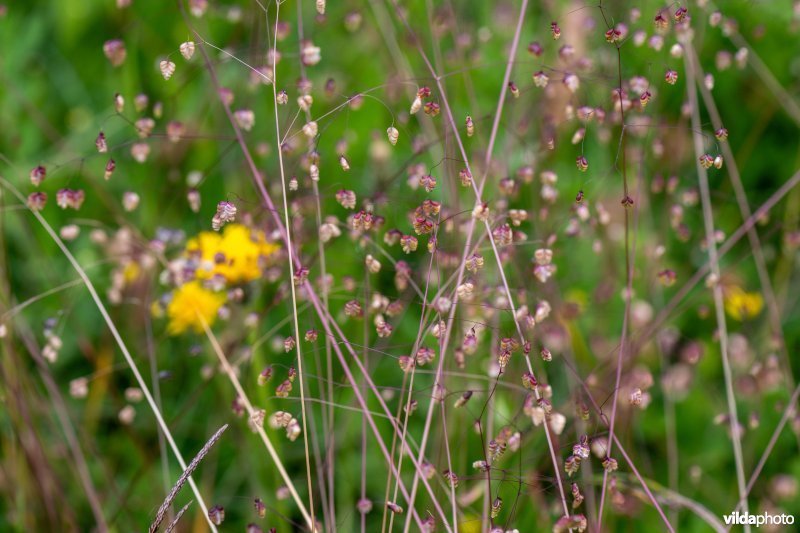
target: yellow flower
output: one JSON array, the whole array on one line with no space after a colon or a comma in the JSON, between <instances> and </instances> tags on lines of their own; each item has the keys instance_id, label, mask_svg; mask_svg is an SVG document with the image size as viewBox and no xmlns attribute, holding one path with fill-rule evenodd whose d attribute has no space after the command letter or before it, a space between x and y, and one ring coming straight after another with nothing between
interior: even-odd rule
<instances>
[{"instance_id":1,"label":"yellow flower","mask_svg":"<svg viewBox=\"0 0 800 533\"><path fill-rule=\"evenodd\" d=\"M738 321L742 321L754 318L759 315L764 305L763 297L758 292L747 292L734 284L725 288L724 297L724 304L725 310L729 316Z\"/></svg>"},{"instance_id":2,"label":"yellow flower","mask_svg":"<svg viewBox=\"0 0 800 533\"><path fill-rule=\"evenodd\" d=\"M458 527L459 533L480 533L481 529L481 521L479 516L474 516L466 515L463 520L459 522Z\"/></svg>"},{"instance_id":3,"label":"yellow flower","mask_svg":"<svg viewBox=\"0 0 800 533\"><path fill-rule=\"evenodd\" d=\"M252 230L241 224L228 224L222 234L215 232L202 232L196 237L188 241L186 248L187 255L198 258L200 264L196 273L197 278L204 280L218 275L223 277L229 283L233 284L251 281L259 278L262 273L262 259L271 255L278 249L277 245L267 242L264 233L258 230Z\"/></svg>"},{"instance_id":4,"label":"yellow flower","mask_svg":"<svg viewBox=\"0 0 800 533\"><path fill-rule=\"evenodd\" d=\"M142 272L142 270L139 264L135 262L129 262L124 268L123 273L123 277L126 283L130 283L134 282L138 279Z\"/></svg>"},{"instance_id":5,"label":"yellow flower","mask_svg":"<svg viewBox=\"0 0 800 533\"><path fill-rule=\"evenodd\" d=\"M203 320L210 326L215 320L219 309L225 301L225 296L206 289L197 281L193 281L176 288L166 310L169 321L167 330L170 335L180 335L191 327L197 334L203 331Z\"/></svg>"},{"instance_id":6,"label":"yellow flower","mask_svg":"<svg viewBox=\"0 0 800 533\"><path fill-rule=\"evenodd\" d=\"M164 309L159 300L153 300L150 306L150 312L152 317L157 318L164 318Z\"/></svg>"}]
</instances>

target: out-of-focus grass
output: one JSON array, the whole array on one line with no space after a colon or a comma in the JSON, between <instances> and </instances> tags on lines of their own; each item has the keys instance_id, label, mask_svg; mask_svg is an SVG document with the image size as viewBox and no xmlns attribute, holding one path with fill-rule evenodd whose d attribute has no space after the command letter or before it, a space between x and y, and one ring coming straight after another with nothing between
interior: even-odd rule
<instances>
[{"instance_id":1,"label":"out-of-focus grass","mask_svg":"<svg viewBox=\"0 0 800 533\"><path fill-rule=\"evenodd\" d=\"M0 174L28 194L28 170L39 163L49 168L43 188L51 198L44 217L56 228L75 222L83 232L69 247L100 289L109 288L112 266L105 251L89 241L90 229L134 228L144 241L154 239L159 228L177 228L189 235L208 229L217 200L229 199L266 221L242 158L199 54L187 64L176 48L191 35L174 2L138 0L122 11L110 1L10 2L0 24ZM63 393L111 527L120 531L145 528L164 494L156 425L143 403L130 427L119 423L116 415L127 403L123 391L134 384L85 289L78 285L41 300L17 314L7 328L28 331L41 345L43 322L51 318L64 345L51 371ZM39 375L16 334L3 341L5 405L27 404L31 417L27 422L16 413L1 412L2 458L0 528L19 531L52 527L48 505L73 516L77 529L89 530L94 522ZM508 175L536 154L536 171L550 167L560 175L561 199L548 221L526 228L529 238L542 240L567 225L571 199L580 188L589 200L617 209L622 184L614 167L618 143L599 144L589 131L584 150L593 167L586 176L575 171L571 127L559 128L555 152L538 152L543 115L529 80L540 64L523 50L535 38L548 47L547 63L556 64L547 23L577 17L574 5L558 1L547 9L533 4L526 18L514 79L525 89L519 101L508 100L495 157ZM204 380L202 368L215 363L204 337L166 337L163 319L150 323L150 302L165 292L154 275L111 312L145 375L150 345L157 357L164 414L187 457L223 423L232 421L233 390L219 375ZM684 340L697 340L705 349L687 396L675 405L681 493L721 515L737 497L733 461L725 426L710 423L725 407L713 312L698 317L698 306L714 306L709 294L698 288L670 321ZM736 51L730 40L706 25L698 8L696 42L705 69L715 75L714 96L723 115L752 208L759 206L798 167L797 128L751 69L716 71L713 58L720 50ZM410 140L419 125L401 125L401 142L383 167L369 160L372 137L382 138L393 117L379 101L367 97L361 110L343 110L321 124L318 150L327 158L320 183L323 213L345 216L332 197L339 188L355 189L360 198L385 193L390 202L379 210L387 225L411 233L405 214L425 197L404 185ZM596 370L601 390L609 391L622 314L623 256L618 241L597 256L586 238L556 257L559 287L539 290L519 262L507 264L512 285L532 302L543 296L555 302L573 290L584 294L583 313L571 325L578 369L583 377ZM465 62L452 60L453 39L449 35L431 44L424 2L408 2L409 15L429 54L437 45L445 51L440 69L453 72L445 81L458 121L471 112L480 132L466 147L473 159L482 161L518 3L454 3L459 29L472 37L476 55ZM326 23L314 23L311 1L303 3L305 30L322 49L323 63L308 70L315 88L314 117L350 96L388 83L398 72L367 2L329 3ZM266 524L288 532L299 517L292 503L274 498L280 481L267 455L242 421L235 421L196 475L208 503L225 505L229 531L253 521L252 497L262 497L270 507ZM4 261L2 311L77 277L41 226L4 190L2 220ZM503 462L507 479L499 484L507 519L519 488L514 476L526 477L511 524L523 531L551 527L557 501L544 435L520 415L522 395L498 399L496 430L510 417L523 433L523 449ZM692 188L695 177L688 122L679 112L686 95L685 77L672 89L660 82L666 65L682 71L682 60L624 44L623 76L643 75L660 84L652 106L657 125L647 136L666 138L667 158L646 158L641 182L646 188L656 174L680 176L682 189ZM655 195L642 204L637 241L635 292L658 310L676 290L654 287L653 246L666 245L664 263L677 270L678 286L708 259L701 247L702 221L699 207L685 214L693 235L689 246L677 240L669 227L670 200ZM788 2L736 2L723 7L790 95L798 95L797 25ZM795 373L800 372L794 350L800 343L794 249L784 246L784 236L797 228L799 197L795 190L759 229L783 313L784 333ZM192 21L204 38L256 66L264 63L269 44L264 14L256 2L213 3L207 16ZM247 136L250 149L266 148L256 159L276 200L280 196L270 87L248 87L248 69L209 50L223 84L236 90L235 108L251 107L257 114L256 127ZM336 502L340 531L357 530L361 471L361 418L355 413L336 411ZM649 409L620 421L618 433L645 476L666 485L668 468L662 394L657 382ZM233 359L292 310L274 283L255 288L218 333ZM152 136L150 160L143 166L132 161L127 148L135 139L133 100L139 92L164 105L159 134L168 120L182 120L195 139L174 145ZM389 340L376 341L370 364L373 380L389 392L401 387L396 358L409 350L418 326L419 306L415 300ZM762 396L742 396L741 420L757 412L761 425L744 434L745 465L753 468L777 423L789 394L782 390ZM449 413L451 448L464 491L478 482L471 465L482 453L471 424L480 411L476 399L469 409ZM266 410L300 410L297 401L272 398L275 383L255 388L255 375L268 363L283 375L293 359L265 343L241 369L253 401ZM786 430L752 493L751 505L770 500L769 480L779 473L800 477L796 435ZM279 87L289 90L291 111L281 108L282 128L293 123L297 63L296 4L290 1L280 9L294 30L280 45ZM25 468L18 427L29 422L63 502L37 501L37 470ZM617 76L614 54L601 49L594 54L595 72L582 78L581 104L607 105ZM326 246L327 266L339 286L344 275L363 280L363 255L345 236ZM742 223L725 172L712 175L715 225L728 235ZM378 529L387 468L368 435L367 493L377 503L367 530ZM758 290L758 280L745 240L722 263L749 290ZM771 353L766 312L753 322L730 324L732 332L744 334L759 359ZM458 162L436 160L439 145L414 158L439 172L438 199L455 202L446 181L457 179ZM305 495L303 447L269 430L301 493ZM653 528L658 518L645 501L629 517L606 511L609 530ZM570 406L575 389L569 370L555 362L548 369L556 406ZM85 189L87 201L79 212L58 210L54 194L62 187ZM203 206L197 215L187 208L185 178L192 170L201 170ZM401 86L373 93L396 115L406 112L411 99ZM112 68L101 52L104 40L123 38L129 55L123 67ZM400 42L415 74L409 84L433 84L413 46ZM418 439L432 376L418 376L420 409L409 426ZM69 398L69 380L97 372L85 400ZM397 297L387 260L382 273L370 281L372 290ZM650 342L637 357L658 379L663 363ZM335 371L335 402L356 405L340 371ZM179 65L175 78L165 83L156 66L167 53ZM352 9L365 17L360 32L349 34L340 21ZM350 174L335 167L338 140L349 143ZM120 207L123 191L138 192L142 204L131 214ZM400 257L409 262L423 284L429 255ZM684 531L705 531L704 525L683 509L678 526ZM449 390L485 389L485 382L454 377ZM514 203L533 211L538 193L529 187ZM315 241L306 238L302 250L319 276ZM247 309L262 313L253 332L240 327ZM93 141L101 129L107 136L111 153L96 154ZM561 462L577 435L571 426L559 442ZM576 46L592 50L605 45L596 30ZM613 2L605 8L619 21L627 18L627 5ZM350 339L361 339L362 324L340 321ZM115 174L107 183L102 175L108 154L118 162ZM126 97L125 120L113 112L113 94ZM644 2L641 8L645 28L660 4ZM344 301L356 296L333 294L332 309L338 319ZM441 441L428 446L429 456L445 463ZM336 95L326 98L321 89L328 78L336 79ZM504 335L513 333L513 322L504 314L497 323ZM321 327L311 312L304 312L302 328ZM461 240L442 241L444 250L460 254ZM288 175L305 173L294 156L287 165ZM786 512L800 514L797 498L780 504ZM225 20L234 5L242 9L240 22ZM472 195L460 194L460 209L472 209ZM469 372L485 373L486 361L470 363ZM169 459L170 481L180 475L174 460ZM300 202L311 190L303 188L290 199ZM527 131L514 132L522 118L530 123ZM323 340L304 351L319 350L324 361ZM444 113L436 121L437 133L443 135ZM311 397L323 396L312 378ZM595 419L589 433L604 433ZM276 337L293 334L290 323ZM628 170L634 183L638 169L632 164ZM451 137L444 148L455 157ZM387 440L390 425L379 422ZM465 512L480 513L479 503Z\"/></svg>"}]
</instances>

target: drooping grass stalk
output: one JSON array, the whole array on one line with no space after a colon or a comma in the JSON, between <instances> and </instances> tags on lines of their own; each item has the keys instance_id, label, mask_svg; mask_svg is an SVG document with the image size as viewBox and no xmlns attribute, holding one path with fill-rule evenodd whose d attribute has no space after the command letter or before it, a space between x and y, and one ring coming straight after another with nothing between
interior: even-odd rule
<instances>
[{"instance_id":1,"label":"drooping grass stalk","mask_svg":"<svg viewBox=\"0 0 800 533\"><path fill-rule=\"evenodd\" d=\"M222 368L243 404L251 421L256 413L234 370L217 339L202 316L198 313L198 319L201 323L205 333L219 361ZM304 519L310 531L314 531L314 521L306 508L273 445L261 424L254 423L253 426L260 437L268 453Z\"/></svg>"},{"instance_id":2,"label":"drooping grass stalk","mask_svg":"<svg viewBox=\"0 0 800 533\"><path fill-rule=\"evenodd\" d=\"M390 14L384 4L385 0L368 0L369 5L378 25L381 29L380 34L389 51L393 61L398 70L398 74L401 79L408 80L414 79L413 71L408 60L401 50L396 32L392 23ZM437 137L435 129L432 123L418 116L418 122L427 139L434 139ZM441 153L436 152L430 155L433 160L438 160L442 158L444 150L442 148ZM416 84L412 83L407 83L412 94L415 92Z\"/></svg>"},{"instance_id":3,"label":"drooping grass stalk","mask_svg":"<svg viewBox=\"0 0 800 533\"><path fill-rule=\"evenodd\" d=\"M52 288L36 295L24 301L19 303L8 309L0 316L0 323L8 323L16 315L28 306L49 296L73 287L83 284L83 281L79 278ZM23 205L19 206L21 210L27 210L26 206Z\"/></svg>"},{"instance_id":4,"label":"drooping grass stalk","mask_svg":"<svg viewBox=\"0 0 800 533\"><path fill-rule=\"evenodd\" d=\"M149 533L155 533L164 519L169 508L186 482L189 477L194 471L227 429L229 425L225 424L213 434L185 469L165 498L158 510L152 523L149 528ZM185 512L185 507L179 514L176 520Z\"/></svg>"},{"instance_id":5,"label":"drooping grass stalk","mask_svg":"<svg viewBox=\"0 0 800 533\"><path fill-rule=\"evenodd\" d=\"M118 330L90 279L83 268L48 222L38 211L29 210L64 255L82 280L98 310L111 333L146 400L182 469L186 470L187 466L179 449L143 377L139 371ZM216 533L216 527L208 516L206 504L193 478L189 476L188 482L204 514L211 531ZM8 181L0 176L0 183L16 197L22 204L26 204L25 197Z\"/></svg>"},{"instance_id":6,"label":"drooping grass stalk","mask_svg":"<svg viewBox=\"0 0 800 533\"><path fill-rule=\"evenodd\" d=\"M728 336L722 290L713 216L707 172L698 160L703 153L703 140L701 129L700 113L695 84L694 56L688 53L684 57L686 68L688 97L691 110L691 120L693 132L693 139L705 230L705 239L709 257L710 271L714 278L712 289L719 339L724 378L730 430L734 456L738 489L744 512L748 511L744 464L741 444L740 427L733 384L733 377L728 354ZM746 523L744 530L749 533L750 527Z\"/></svg>"}]
</instances>

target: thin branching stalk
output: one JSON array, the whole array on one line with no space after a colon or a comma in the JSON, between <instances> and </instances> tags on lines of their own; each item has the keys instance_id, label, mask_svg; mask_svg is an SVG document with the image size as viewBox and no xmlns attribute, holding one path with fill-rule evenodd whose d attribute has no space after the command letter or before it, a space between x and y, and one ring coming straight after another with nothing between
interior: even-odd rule
<instances>
[{"instance_id":1,"label":"thin branching stalk","mask_svg":"<svg viewBox=\"0 0 800 533\"><path fill-rule=\"evenodd\" d=\"M317 310L327 334L335 338L334 330L350 353L353 361L368 385L383 411L391 421L394 432L400 435L401 433L399 425L392 415L380 393L361 362L351 343L347 339L331 315L325 314L318 297L307 280L305 285L309 293L309 297ZM333 346L348 380L353 386L353 392L363 409L367 410L367 405L357 386L357 382L345 360L337 342ZM383 441L373 420L368 416L368 421L372 430L375 435L384 456L389 463L395 477L400 478ZM422 481L433 500L434 508L445 523L446 530L450 531L442 507L435 498L435 494L427 480L423 476ZM404 484L400 483L400 490L406 501L410 504L411 498L405 488ZM416 460L411 454L410 458L418 474L421 470L421 460ZM421 528L419 516L413 506L409 505L409 511L413 514Z\"/></svg>"},{"instance_id":2,"label":"thin branching stalk","mask_svg":"<svg viewBox=\"0 0 800 533\"><path fill-rule=\"evenodd\" d=\"M440 402L442 428L444 444L448 470L452 473L454 471L451 457L450 446L447 429L446 410L445 402ZM449 484L449 495L450 495L453 531L458 531L458 513L457 502L455 492L455 484L451 481Z\"/></svg>"},{"instance_id":3,"label":"thin branching stalk","mask_svg":"<svg viewBox=\"0 0 800 533\"><path fill-rule=\"evenodd\" d=\"M384 505L381 524L381 533L385 533L387 529L387 515L392 514L390 521L393 521L393 514ZM389 493L392 486L392 472L390 471L387 478L384 494L384 500L389 501ZM393 435L390 453L390 459L393 463L397 448L398 438L394 432ZM404 406L402 401L398 402L397 411L395 418L399 420ZM406 384L408 380L408 374L403 373L401 388L401 391L405 391ZM393 499L394 501L397 497L395 492Z\"/></svg>"},{"instance_id":4,"label":"thin branching stalk","mask_svg":"<svg viewBox=\"0 0 800 533\"><path fill-rule=\"evenodd\" d=\"M361 501L366 501L367 497L367 427L366 416L362 413L361 420L361 429L362 433L361 440L361 466L360 497ZM368 356L369 330L368 321L364 320L363 328L364 334L363 360L365 368L368 368ZM369 272L365 267L366 272L365 279L365 308L368 308L369 282ZM366 532L366 512L360 512L360 524L362 533ZM367 396L366 384L362 383L362 395Z\"/></svg>"},{"instance_id":5,"label":"thin branching stalk","mask_svg":"<svg viewBox=\"0 0 800 533\"><path fill-rule=\"evenodd\" d=\"M620 45L616 44L618 79L618 92L621 128L619 153L623 188L623 196L625 235L624 240L625 276L624 310L622 328L616 362L615 379L609 429L609 434L607 456L611 458L613 447L616 417L623 362L626 354L626 344L628 332L632 294L633 270L633 256L636 252L631 250L630 207L627 200L630 198L627 174L627 165L626 130L624 106L622 102L623 94L622 59ZM603 476L597 519L597 526L598 532L602 530L603 515L609 472L605 470ZM599 8L606 25L610 27L601 1ZM635 206L638 212L638 197Z\"/></svg>"},{"instance_id":6,"label":"thin branching stalk","mask_svg":"<svg viewBox=\"0 0 800 533\"><path fill-rule=\"evenodd\" d=\"M361 420L361 426L362 430L361 441L361 468L360 491L360 500L365 501L367 497L367 425L366 416L362 413ZM362 324L363 332L363 339L362 358L365 369L369 368L368 362L369 348L369 321L365 319ZM363 299L364 303L363 309L369 309L370 285L370 272L368 267L365 262L364 267L364 295ZM362 533L366 532L366 512L361 512L359 508L360 520L360 525ZM361 381L362 394L365 398L367 394L367 388L364 380Z\"/></svg>"},{"instance_id":7,"label":"thin branching stalk","mask_svg":"<svg viewBox=\"0 0 800 533\"><path fill-rule=\"evenodd\" d=\"M366 417L368 424L394 477L399 478L398 472L382 438L375 422L368 409L365 398L360 391L355 377L348 366L338 343L332 343L334 351L339 359L346 377L353 387L353 392ZM349 342L342 340L347 347L363 374L364 379L372 392L378 399L385 414L395 428L395 432L399 433L394 419L380 396L379 392L368 376L353 350ZM327 334L334 338L334 334L330 324L337 325L332 321L328 321L329 315L322 322ZM399 486L401 493L407 502L411 501L404 484L400 481ZM408 509L421 529L422 524L418 514L412 506ZM445 516L439 505L434 501L440 516ZM320 316L324 316L322 309L318 307ZM313 302L316 296L312 295ZM341 332L337 333L343 338Z\"/></svg>"},{"instance_id":8,"label":"thin branching stalk","mask_svg":"<svg viewBox=\"0 0 800 533\"><path fill-rule=\"evenodd\" d=\"M493 524L493 520L490 515L491 498L492 494L491 486L491 470L492 460L487 452L488 445L494 434L495 402L495 392L499 383L499 375L494 379L487 375L486 389L488 397L483 409L486 413L486 428L485 435L483 435L482 413L478 420L481 425L481 441L483 460L491 467L486 470L486 489L484 493L482 512L482 527L490 530ZM499 317L495 316L493 319L491 346L497 346L499 339L498 329Z\"/></svg>"}]
</instances>

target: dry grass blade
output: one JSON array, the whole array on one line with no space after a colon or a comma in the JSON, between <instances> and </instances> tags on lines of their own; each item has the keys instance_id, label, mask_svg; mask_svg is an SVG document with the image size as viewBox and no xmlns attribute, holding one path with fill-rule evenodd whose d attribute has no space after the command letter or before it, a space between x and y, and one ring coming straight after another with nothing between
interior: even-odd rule
<instances>
[{"instance_id":1,"label":"dry grass blade","mask_svg":"<svg viewBox=\"0 0 800 533\"><path fill-rule=\"evenodd\" d=\"M184 513L188 510L189 506L194 502L190 501L178 512L175 518L169 525L165 530L165 533L171 533L174 529L179 521L182 517Z\"/></svg>"},{"instance_id":2,"label":"dry grass blade","mask_svg":"<svg viewBox=\"0 0 800 533\"><path fill-rule=\"evenodd\" d=\"M224 432L229 426L225 424L209 439L203 447L193 459L181 475L161 505L152 524L149 528L149 533L154 533L162 522L168 509L187 480L192 473L209 452L214 445L221 437ZM186 509L185 506L176 518L175 522ZM174 521L170 528L174 527Z\"/></svg>"}]
</instances>

